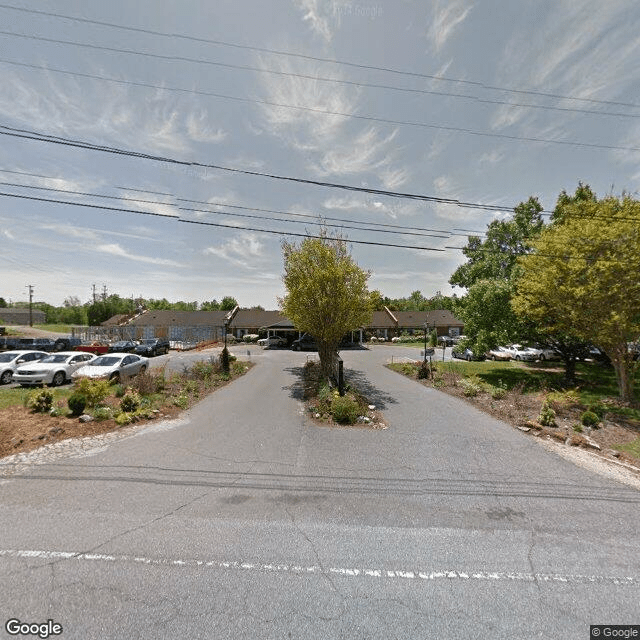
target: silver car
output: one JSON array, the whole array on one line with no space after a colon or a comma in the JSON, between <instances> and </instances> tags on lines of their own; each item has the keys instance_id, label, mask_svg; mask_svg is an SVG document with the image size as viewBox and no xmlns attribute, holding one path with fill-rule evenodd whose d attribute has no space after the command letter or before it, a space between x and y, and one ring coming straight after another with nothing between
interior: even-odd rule
<instances>
[{"instance_id":1,"label":"silver car","mask_svg":"<svg viewBox=\"0 0 640 640\"><path fill-rule=\"evenodd\" d=\"M12 382L13 375L19 366L23 364L39 360L48 356L47 352L32 350L19 350L17 351L11 351L0 353L0 384L8 384Z\"/></svg>"},{"instance_id":2,"label":"silver car","mask_svg":"<svg viewBox=\"0 0 640 640\"><path fill-rule=\"evenodd\" d=\"M22 385L36 385L49 384L53 386L59 386L70 380L73 372L95 359L94 355L89 353L73 351L74 352L59 352L29 363L20 365L14 373L13 381Z\"/></svg>"},{"instance_id":3,"label":"silver car","mask_svg":"<svg viewBox=\"0 0 640 640\"><path fill-rule=\"evenodd\" d=\"M72 379L76 379L81 377L98 378L106 378L111 381L118 382L134 376L147 370L149 365L149 359L134 354L124 353L115 353L102 355L97 357L88 364L76 370L72 375Z\"/></svg>"}]
</instances>

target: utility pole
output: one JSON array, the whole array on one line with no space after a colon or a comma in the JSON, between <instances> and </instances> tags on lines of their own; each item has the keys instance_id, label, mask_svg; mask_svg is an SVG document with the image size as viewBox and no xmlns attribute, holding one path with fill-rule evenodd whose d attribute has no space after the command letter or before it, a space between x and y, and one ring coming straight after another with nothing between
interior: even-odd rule
<instances>
[{"instance_id":1,"label":"utility pole","mask_svg":"<svg viewBox=\"0 0 640 640\"><path fill-rule=\"evenodd\" d=\"M27 285L27 286L29 290L29 324L31 328L33 325L32 302L33 300L33 292L34 286L32 285Z\"/></svg>"},{"instance_id":2,"label":"utility pole","mask_svg":"<svg viewBox=\"0 0 640 640\"><path fill-rule=\"evenodd\" d=\"M93 298L93 304L97 303L96 302L96 287L95 282L92 286Z\"/></svg>"},{"instance_id":3,"label":"utility pole","mask_svg":"<svg viewBox=\"0 0 640 640\"><path fill-rule=\"evenodd\" d=\"M105 301L106 301L107 297L107 288L106 284L103 284L102 300Z\"/></svg>"}]
</instances>

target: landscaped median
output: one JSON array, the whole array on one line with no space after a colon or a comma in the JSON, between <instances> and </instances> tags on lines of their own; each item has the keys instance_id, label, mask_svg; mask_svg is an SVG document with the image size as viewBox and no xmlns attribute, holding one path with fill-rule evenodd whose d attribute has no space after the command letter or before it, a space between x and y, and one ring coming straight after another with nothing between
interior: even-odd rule
<instances>
[{"instance_id":1,"label":"landscaped median","mask_svg":"<svg viewBox=\"0 0 640 640\"><path fill-rule=\"evenodd\" d=\"M213 357L197 362L183 372L167 375L163 368L144 372L122 384L111 384L105 380L78 379L71 387L39 388L34 389L12 388L0 390L0 457L31 450L46 444L69 438L105 433L136 422L172 417L222 386L245 374L253 364L249 362L231 360L228 373L219 358Z\"/></svg>"},{"instance_id":2,"label":"landscaped median","mask_svg":"<svg viewBox=\"0 0 640 640\"><path fill-rule=\"evenodd\" d=\"M464 399L498 418L507 422L532 435L546 437L568 444L594 450L600 453L626 462L640 468L640 408L619 401L616 396L615 372L596 363L578 363L575 385L568 387L563 377L563 369L543 363L489 362L448 362L426 363L410 361L386 365L391 369L426 385ZM640 382L640 372L635 373Z\"/></svg>"}]
</instances>

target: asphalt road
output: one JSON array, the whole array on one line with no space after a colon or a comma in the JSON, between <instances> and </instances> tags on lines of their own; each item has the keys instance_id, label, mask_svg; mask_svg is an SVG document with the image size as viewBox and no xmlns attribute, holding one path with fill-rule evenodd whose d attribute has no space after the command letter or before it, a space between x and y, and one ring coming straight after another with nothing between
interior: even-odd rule
<instances>
[{"instance_id":1,"label":"asphalt road","mask_svg":"<svg viewBox=\"0 0 640 640\"><path fill-rule=\"evenodd\" d=\"M178 421L151 426L103 447L32 464L0 467L0 618L29 622L53 621L63 626L62 638L550 638L589 638L589 624L640 624L640 492L574 466L540 447L534 440L453 398L421 386L380 366L392 354L407 355L405 348L382 347L342 353L350 378L364 388L390 424L387 430L318 427L305 416L300 403L300 371L309 354L252 349L250 357L258 363L245 377L216 392Z\"/></svg>"}]
</instances>

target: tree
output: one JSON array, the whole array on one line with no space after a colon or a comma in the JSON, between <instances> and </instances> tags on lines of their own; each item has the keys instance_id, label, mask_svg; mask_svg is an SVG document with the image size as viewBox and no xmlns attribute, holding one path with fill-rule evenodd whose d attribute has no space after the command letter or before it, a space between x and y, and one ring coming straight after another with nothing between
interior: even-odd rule
<instances>
[{"instance_id":1,"label":"tree","mask_svg":"<svg viewBox=\"0 0 640 640\"><path fill-rule=\"evenodd\" d=\"M0 297L0 308L5 308L8 306L5 299L2 297Z\"/></svg>"},{"instance_id":2,"label":"tree","mask_svg":"<svg viewBox=\"0 0 640 640\"><path fill-rule=\"evenodd\" d=\"M232 310L239 305L236 299L230 296L224 296L220 304L220 310L228 311Z\"/></svg>"},{"instance_id":3,"label":"tree","mask_svg":"<svg viewBox=\"0 0 640 640\"><path fill-rule=\"evenodd\" d=\"M282 311L298 329L314 336L318 346L322 376L330 379L333 359L343 335L368 323L371 317L371 296L366 286L370 273L361 269L354 261L349 253L344 238L330 236L323 230L320 238L306 238L298 245L284 241L283 246L284 268L283 280L287 294L278 300Z\"/></svg>"},{"instance_id":4,"label":"tree","mask_svg":"<svg viewBox=\"0 0 640 640\"><path fill-rule=\"evenodd\" d=\"M563 202L561 216L534 242L535 252L520 259L522 270L512 304L517 313L526 314L551 332L568 334L593 343L607 354L615 369L620 398L628 402L634 402L634 383L635 367L627 343L640 337L640 237L640 202L624 195L621 199L611 196L598 201L594 198L578 198L573 202Z\"/></svg>"},{"instance_id":5,"label":"tree","mask_svg":"<svg viewBox=\"0 0 640 640\"><path fill-rule=\"evenodd\" d=\"M518 257L531 251L533 239L538 236L544 225L541 216L542 207L536 197L530 197L527 201L515 206L513 218L506 220L494 220L488 225L485 241L476 236L469 236L467 246L462 250L468 261L456 270L449 280L450 284L468 288L467 295L459 300L454 311L465 323L465 333L468 337L468 343L475 352L482 353L498 345L519 340L527 333L528 326L518 318L509 305L513 290L513 277Z\"/></svg>"}]
</instances>

